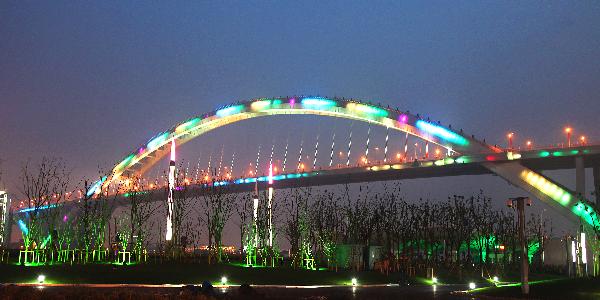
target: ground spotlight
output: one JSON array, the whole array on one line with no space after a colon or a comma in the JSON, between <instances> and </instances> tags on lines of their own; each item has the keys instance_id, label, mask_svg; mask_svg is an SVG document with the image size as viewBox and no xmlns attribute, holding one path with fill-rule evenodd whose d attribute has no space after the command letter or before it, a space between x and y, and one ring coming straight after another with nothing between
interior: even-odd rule
<instances>
[{"instance_id":1,"label":"ground spotlight","mask_svg":"<svg viewBox=\"0 0 600 300\"><path fill-rule=\"evenodd\" d=\"M433 284L437 284L438 283L438 279L436 277L432 277L432 282Z\"/></svg>"},{"instance_id":2,"label":"ground spotlight","mask_svg":"<svg viewBox=\"0 0 600 300\"><path fill-rule=\"evenodd\" d=\"M227 284L227 278L226 276L222 276L221 279L221 284L223 285Z\"/></svg>"},{"instance_id":3,"label":"ground spotlight","mask_svg":"<svg viewBox=\"0 0 600 300\"><path fill-rule=\"evenodd\" d=\"M358 282L356 278L352 278L351 282L353 286L355 286L359 283Z\"/></svg>"},{"instance_id":4,"label":"ground spotlight","mask_svg":"<svg viewBox=\"0 0 600 300\"><path fill-rule=\"evenodd\" d=\"M475 289L476 288L476 284L474 282L470 282L469 285L469 289Z\"/></svg>"},{"instance_id":5,"label":"ground spotlight","mask_svg":"<svg viewBox=\"0 0 600 300\"><path fill-rule=\"evenodd\" d=\"M44 283L45 279L45 275L39 275L37 278L37 282L40 283Z\"/></svg>"},{"instance_id":6,"label":"ground spotlight","mask_svg":"<svg viewBox=\"0 0 600 300\"><path fill-rule=\"evenodd\" d=\"M492 278L493 282L497 282L495 283L499 282L499 280L498 276L495 276Z\"/></svg>"}]
</instances>

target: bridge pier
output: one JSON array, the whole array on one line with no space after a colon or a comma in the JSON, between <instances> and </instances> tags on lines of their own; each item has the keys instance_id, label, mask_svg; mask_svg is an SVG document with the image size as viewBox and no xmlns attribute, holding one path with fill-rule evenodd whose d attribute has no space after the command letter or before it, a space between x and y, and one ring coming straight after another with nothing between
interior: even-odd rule
<instances>
[{"instance_id":1,"label":"bridge pier","mask_svg":"<svg viewBox=\"0 0 600 300\"><path fill-rule=\"evenodd\" d=\"M600 202L600 165L597 165L593 167L593 178L594 190L595 196L596 206L598 209Z\"/></svg>"},{"instance_id":2,"label":"bridge pier","mask_svg":"<svg viewBox=\"0 0 600 300\"><path fill-rule=\"evenodd\" d=\"M576 180L576 193L577 193L579 197L585 198L585 168L584 163L583 156L576 156L575 158Z\"/></svg>"}]
</instances>

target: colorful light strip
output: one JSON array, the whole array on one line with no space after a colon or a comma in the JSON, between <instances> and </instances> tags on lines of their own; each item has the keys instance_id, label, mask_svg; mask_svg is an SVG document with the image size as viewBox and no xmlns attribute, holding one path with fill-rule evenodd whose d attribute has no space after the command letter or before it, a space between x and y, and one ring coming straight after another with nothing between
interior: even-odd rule
<instances>
[{"instance_id":1,"label":"colorful light strip","mask_svg":"<svg viewBox=\"0 0 600 300\"><path fill-rule=\"evenodd\" d=\"M151 152L155 150L164 144L167 139L169 135L169 132L164 132L151 140L147 145L147 152Z\"/></svg>"},{"instance_id":2,"label":"colorful light strip","mask_svg":"<svg viewBox=\"0 0 600 300\"><path fill-rule=\"evenodd\" d=\"M22 209L17 212L22 213L38 210L43 210L56 207L58 206L55 204L49 204L51 205L46 205L35 208L36 207Z\"/></svg>"},{"instance_id":3,"label":"colorful light strip","mask_svg":"<svg viewBox=\"0 0 600 300\"><path fill-rule=\"evenodd\" d=\"M579 202L573 207L571 211L576 215L583 219L585 222L594 227L597 229L600 229L600 221L593 207L589 205L582 202Z\"/></svg>"},{"instance_id":4,"label":"colorful light strip","mask_svg":"<svg viewBox=\"0 0 600 300\"><path fill-rule=\"evenodd\" d=\"M232 106L224 108L221 109L216 112L216 116L221 117L221 118L224 117L232 115L237 114L243 111L245 107L244 105L234 105L236 106Z\"/></svg>"},{"instance_id":5,"label":"colorful light strip","mask_svg":"<svg viewBox=\"0 0 600 300\"><path fill-rule=\"evenodd\" d=\"M386 117L388 116L388 112L384 109L377 107L359 103L355 103L351 102L346 105L346 109L350 110L349 111L357 113L361 115L366 115L364 116L372 118L377 117Z\"/></svg>"},{"instance_id":6,"label":"colorful light strip","mask_svg":"<svg viewBox=\"0 0 600 300\"><path fill-rule=\"evenodd\" d=\"M281 105L282 101L278 99L260 99L262 100L258 100L251 103L250 106L253 111L260 111L268 109L275 108Z\"/></svg>"},{"instance_id":7,"label":"colorful light strip","mask_svg":"<svg viewBox=\"0 0 600 300\"><path fill-rule=\"evenodd\" d=\"M87 197L89 197L93 195L93 194L97 194L100 193L102 185L107 178L107 176L105 176L100 179L100 180L95 182L88 190L86 194Z\"/></svg>"},{"instance_id":8,"label":"colorful light strip","mask_svg":"<svg viewBox=\"0 0 600 300\"><path fill-rule=\"evenodd\" d=\"M417 120L416 125L417 128L426 132L434 136L449 142L463 146L470 144L468 140L458 134L443 127L429 123L425 121L421 120Z\"/></svg>"},{"instance_id":9,"label":"colorful light strip","mask_svg":"<svg viewBox=\"0 0 600 300\"><path fill-rule=\"evenodd\" d=\"M323 109L333 107L337 106L337 102L333 100L325 98L304 98L301 100L301 104L305 107L310 108Z\"/></svg>"},{"instance_id":10,"label":"colorful light strip","mask_svg":"<svg viewBox=\"0 0 600 300\"><path fill-rule=\"evenodd\" d=\"M463 145L467 145L468 141L460 135L433 124L419 123L426 130L416 131L407 123L401 127L397 125L410 120L408 114L401 114L397 120L388 118L390 112L383 108L372 105L320 97L307 97L303 98L269 99L263 98L244 104L237 104L219 109L215 112L214 117L222 118L234 115L248 114L253 111L269 112L269 114L314 114L314 110L329 112L324 114L334 117L350 118L365 121L376 121L378 125L387 126L413 134L422 138L426 138L425 134L433 136L442 137L443 143L437 143L445 148L453 147L452 143ZM246 119L253 116L238 118L229 118L222 122L212 122L212 115L207 115L202 118L198 117L189 120L177 126L171 131L164 132L150 140L145 147L139 147L134 153L134 157L129 156L116 167L114 168L110 178L104 185L109 184L120 177L125 170L145 158L151 153L162 147L172 138L178 139L182 136L188 134L193 130L197 131L190 136L186 136L182 143L192 139L194 135L198 135L225 125ZM161 155L144 162L141 172L148 169L148 164L152 165ZM281 107L282 102L286 102L290 106ZM302 106L294 106L298 100ZM336 110L343 107L348 109ZM461 151L466 150L456 147Z\"/></svg>"},{"instance_id":11,"label":"colorful light strip","mask_svg":"<svg viewBox=\"0 0 600 300\"><path fill-rule=\"evenodd\" d=\"M197 117L198 118L194 118L177 126L175 130L176 133L182 133L190 130L194 128L201 120L201 118Z\"/></svg>"},{"instance_id":12,"label":"colorful light strip","mask_svg":"<svg viewBox=\"0 0 600 300\"><path fill-rule=\"evenodd\" d=\"M520 174L521 179L522 179L532 186L538 190L563 206L567 206L571 202L572 198L571 194L565 190L548 180L543 176L536 173L536 172L525 170Z\"/></svg>"}]
</instances>

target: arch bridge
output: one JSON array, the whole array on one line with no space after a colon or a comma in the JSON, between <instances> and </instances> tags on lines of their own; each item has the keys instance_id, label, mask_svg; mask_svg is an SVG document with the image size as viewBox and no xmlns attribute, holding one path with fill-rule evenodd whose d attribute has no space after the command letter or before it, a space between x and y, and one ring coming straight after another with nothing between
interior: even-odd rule
<instances>
[{"instance_id":1,"label":"arch bridge","mask_svg":"<svg viewBox=\"0 0 600 300\"><path fill-rule=\"evenodd\" d=\"M132 175L141 176L169 152L171 144L181 145L212 130L234 123L254 118L282 115L313 115L354 120L402 132L443 148L451 155L443 159L393 164L388 163L319 171L301 172L232 180L213 181L218 185L237 185L239 191L247 190L259 183L265 185L269 182L280 181L280 187L290 187L296 182L304 186L353 182L474 174L496 174L511 184L528 192L549 205L572 222L581 222L599 230L600 221L594 207L583 195L579 182L582 168L593 166L595 170L600 164L600 147L593 146L527 151L514 151L510 149L503 149L487 144L461 132L421 118L408 112L354 100L322 97L279 97L275 98L262 98L226 105L211 112L199 115L184 121L154 136L146 143L137 147L114 166L111 173L94 184L90 191L98 193L110 185ZM570 168L574 163L577 167L578 191L573 191L541 174L540 170L563 168Z\"/></svg>"}]
</instances>

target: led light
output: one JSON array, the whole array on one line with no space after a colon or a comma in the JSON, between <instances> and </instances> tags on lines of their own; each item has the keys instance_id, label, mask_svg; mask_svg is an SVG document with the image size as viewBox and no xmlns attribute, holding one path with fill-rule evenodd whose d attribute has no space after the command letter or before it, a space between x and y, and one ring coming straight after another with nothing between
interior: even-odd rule
<instances>
[{"instance_id":1,"label":"led light","mask_svg":"<svg viewBox=\"0 0 600 300\"><path fill-rule=\"evenodd\" d=\"M494 276L492 280L494 281L492 282L499 282L499 278L496 276Z\"/></svg>"},{"instance_id":2,"label":"led light","mask_svg":"<svg viewBox=\"0 0 600 300\"><path fill-rule=\"evenodd\" d=\"M474 282L470 282L469 285L469 289L475 289L476 288L476 284Z\"/></svg>"},{"instance_id":3,"label":"led light","mask_svg":"<svg viewBox=\"0 0 600 300\"><path fill-rule=\"evenodd\" d=\"M223 108L217 111L216 114L219 117L224 117L240 113L244 108L244 105L234 105L236 106L232 106L224 108Z\"/></svg>"},{"instance_id":4,"label":"led light","mask_svg":"<svg viewBox=\"0 0 600 300\"><path fill-rule=\"evenodd\" d=\"M190 120L177 126L175 130L175 132L180 133L187 131L193 128L199 123L201 119L199 118L194 118Z\"/></svg>"},{"instance_id":5,"label":"led light","mask_svg":"<svg viewBox=\"0 0 600 300\"><path fill-rule=\"evenodd\" d=\"M135 156L134 154L131 154L128 156L121 162L115 167L115 170L119 170L123 169L129 165L131 161Z\"/></svg>"},{"instance_id":6,"label":"led light","mask_svg":"<svg viewBox=\"0 0 600 300\"><path fill-rule=\"evenodd\" d=\"M433 284L437 284L438 283L438 279L436 277L432 277L432 282Z\"/></svg>"},{"instance_id":7,"label":"led light","mask_svg":"<svg viewBox=\"0 0 600 300\"><path fill-rule=\"evenodd\" d=\"M359 283L358 282L356 278L352 278L351 282L353 286L355 286Z\"/></svg>"},{"instance_id":8,"label":"led light","mask_svg":"<svg viewBox=\"0 0 600 300\"><path fill-rule=\"evenodd\" d=\"M399 116L398 121L401 123L406 123L408 119L408 116L404 114L403 114Z\"/></svg>"},{"instance_id":9,"label":"led light","mask_svg":"<svg viewBox=\"0 0 600 300\"><path fill-rule=\"evenodd\" d=\"M385 110L381 108L364 104L356 103L351 103L353 102L346 104L346 108L351 111L361 114L363 114L369 117L387 117L389 113Z\"/></svg>"},{"instance_id":10,"label":"led light","mask_svg":"<svg viewBox=\"0 0 600 300\"><path fill-rule=\"evenodd\" d=\"M416 127L432 135L449 142L464 146L468 145L469 143L467 139L454 132L440 126L435 125L421 120L416 121Z\"/></svg>"},{"instance_id":11,"label":"led light","mask_svg":"<svg viewBox=\"0 0 600 300\"><path fill-rule=\"evenodd\" d=\"M336 102L332 100L324 98L305 98L301 100L301 104L308 107L313 108L321 109L322 108L327 108L331 107L336 106Z\"/></svg>"},{"instance_id":12,"label":"led light","mask_svg":"<svg viewBox=\"0 0 600 300\"><path fill-rule=\"evenodd\" d=\"M45 279L45 275L39 275L37 278L37 282L40 283L44 283Z\"/></svg>"},{"instance_id":13,"label":"led light","mask_svg":"<svg viewBox=\"0 0 600 300\"><path fill-rule=\"evenodd\" d=\"M227 283L227 278L226 276L222 276L221 279L221 283L222 285L226 285Z\"/></svg>"},{"instance_id":14,"label":"led light","mask_svg":"<svg viewBox=\"0 0 600 300\"><path fill-rule=\"evenodd\" d=\"M23 220L19 219L18 222L19 227L23 233L24 235L28 235L29 231L26 225Z\"/></svg>"},{"instance_id":15,"label":"led light","mask_svg":"<svg viewBox=\"0 0 600 300\"><path fill-rule=\"evenodd\" d=\"M259 100L252 103L251 104L251 109L255 111L258 111L270 108L272 101L270 100Z\"/></svg>"},{"instance_id":16,"label":"led light","mask_svg":"<svg viewBox=\"0 0 600 300\"><path fill-rule=\"evenodd\" d=\"M169 134L168 132L164 132L150 141L147 145L147 148L149 152L153 151L164 143L167 138Z\"/></svg>"}]
</instances>

